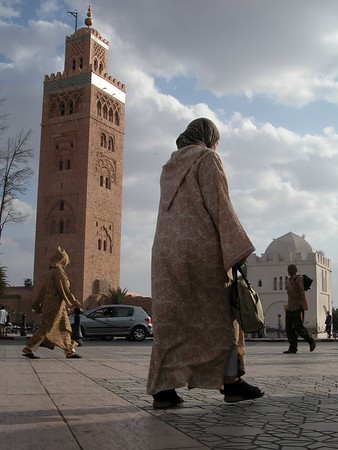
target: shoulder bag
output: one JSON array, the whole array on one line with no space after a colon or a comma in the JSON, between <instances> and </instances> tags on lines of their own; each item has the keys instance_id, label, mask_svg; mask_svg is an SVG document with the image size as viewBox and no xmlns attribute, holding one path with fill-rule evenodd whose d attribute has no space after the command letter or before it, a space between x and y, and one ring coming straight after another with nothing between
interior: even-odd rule
<instances>
[{"instance_id":1,"label":"shoulder bag","mask_svg":"<svg viewBox=\"0 0 338 450\"><path fill-rule=\"evenodd\" d=\"M236 265L232 268L233 276L233 281L229 287L230 291L230 302L234 316L244 332L256 332L260 330L264 327L264 315L262 305L258 295L246 277L240 266ZM241 279L238 278L238 271L241 275Z\"/></svg>"}]
</instances>

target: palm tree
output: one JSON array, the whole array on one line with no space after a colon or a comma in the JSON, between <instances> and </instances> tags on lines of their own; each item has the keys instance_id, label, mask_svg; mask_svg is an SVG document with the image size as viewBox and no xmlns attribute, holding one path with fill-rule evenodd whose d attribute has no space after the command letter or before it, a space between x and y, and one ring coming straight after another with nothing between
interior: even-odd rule
<instances>
[{"instance_id":1,"label":"palm tree","mask_svg":"<svg viewBox=\"0 0 338 450\"><path fill-rule=\"evenodd\" d=\"M126 297L128 292L127 288L122 289L119 287L115 289L115 288L109 290L108 293L109 302L113 304L122 304L124 301L125 297Z\"/></svg>"}]
</instances>

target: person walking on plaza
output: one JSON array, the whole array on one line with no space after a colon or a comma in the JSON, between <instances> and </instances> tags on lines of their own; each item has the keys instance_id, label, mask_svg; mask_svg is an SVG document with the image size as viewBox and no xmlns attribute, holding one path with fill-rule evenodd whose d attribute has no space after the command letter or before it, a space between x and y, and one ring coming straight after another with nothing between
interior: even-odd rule
<instances>
[{"instance_id":1,"label":"person walking on plaza","mask_svg":"<svg viewBox=\"0 0 338 450\"><path fill-rule=\"evenodd\" d=\"M176 393L176 388L187 386L191 388L207 388L220 390L226 402L232 402L258 398L264 394L259 388L249 384L240 377L244 374L244 336L233 316L225 285L229 280L228 273L235 264L243 264L247 257L254 251L254 247L243 229L230 201L227 182L220 159L216 152L220 136L215 124L210 119L200 118L191 122L176 141L177 149L163 168L160 181L161 193L156 231L152 251L152 316L154 328L154 338L148 377L147 393L153 396L153 407L163 409L181 404L184 400Z\"/></svg>"},{"instance_id":2,"label":"person walking on plaza","mask_svg":"<svg viewBox=\"0 0 338 450\"><path fill-rule=\"evenodd\" d=\"M288 297L288 304L286 310L285 325L287 338L289 343L289 348L283 353L297 353L298 349L298 336L302 337L305 341L309 343L310 351L314 351L316 347L316 342L310 335L303 323L304 311L308 309L304 288L303 277L299 274L296 266L292 264L288 266L289 279L286 284L286 288Z\"/></svg>"},{"instance_id":3,"label":"person walking on plaza","mask_svg":"<svg viewBox=\"0 0 338 450\"><path fill-rule=\"evenodd\" d=\"M331 338L332 330L332 317L329 311L327 311L327 314L325 322L325 330L328 336L328 338Z\"/></svg>"},{"instance_id":4,"label":"person walking on plaza","mask_svg":"<svg viewBox=\"0 0 338 450\"><path fill-rule=\"evenodd\" d=\"M282 323L281 314L278 314L277 317L277 337L279 338L281 337L282 327Z\"/></svg>"},{"instance_id":5,"label":"person walking on plaza","mask_svg":"<svg viewBox=\"0 0 338 450\"><path fill-rule=\"evenodd\" d=\"M55 345L64 350L67 358L81 358L75 351L77 343L71 339L72 330L68 316L68 309L74 306L80 306L80 304L75 298L70 290L70 284L64 268L70 263L69 257L64 249L59 247L49 263L49 271L45 282L37 298L31 307L34 311L42 314L41 323L32 337L27 340L27 344L23 349L23 356L33 359L40 358L33 353L40 345L51 349Z\"/></svg>"},{"instance_id":6,"label":"person walking on plaza","mask_svg":"<svg viewBox=\"0 0 338 450\"><path fill-rule=\"evenodd\" d=\"M3 336L5 333L5 327L8 322L9 314L5 308L4 304L0 305L0 336Z\"/></svg>"}]
</instances>

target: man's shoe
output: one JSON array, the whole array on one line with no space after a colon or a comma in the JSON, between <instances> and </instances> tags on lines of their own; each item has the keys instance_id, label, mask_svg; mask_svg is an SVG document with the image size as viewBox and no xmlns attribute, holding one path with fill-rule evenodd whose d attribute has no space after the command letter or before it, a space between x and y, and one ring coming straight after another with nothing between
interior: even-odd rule
<instances>
[{"instance_id":1,"label":"man's shoe","mask_svg":"<svg viewBox=\"0 0 338 450\"><path fill-rule=\"evenodd\" d=\"M310 341L309 340L310 352L314 351L316 347L316 343L314 339L312 337Z\"/></svg>"},{"instance_id":2,"label":"man's shoe","mask_svg":"<svg viewBox=\"0 0 338 450\"><path fill-rule=\"evenodd\" d=\"M297 350L289 349L283 352L285 354L296 354L297 352Z\"/></svg>"}]
</instances>

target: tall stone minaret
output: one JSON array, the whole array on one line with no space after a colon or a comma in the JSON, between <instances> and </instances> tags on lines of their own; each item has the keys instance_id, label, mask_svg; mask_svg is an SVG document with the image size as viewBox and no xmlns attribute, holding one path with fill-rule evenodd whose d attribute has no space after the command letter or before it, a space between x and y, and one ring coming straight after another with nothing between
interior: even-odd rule
<instances>
[{"instance_id":1,"label":"tall stone minaret","mask_svg":"<svg viewBox=\"0 0 338 450\"><path fill-rule=\"evenodd\" d=\"M34 274L34 294L36 294L48 270L48 262L58 246L64 247L70 257L71 263L67 268L73 293L79 301L89 301L91 296L106 292L111 287L118 287L120 274L121 212L122 204L122 178L125 102L125 86L107 74L109 45L93 27L92 13L89 7L84 27L77 30L66 39L64 72L45 76L44 85L39 173Z\"/></svg>"}]
</instances>

